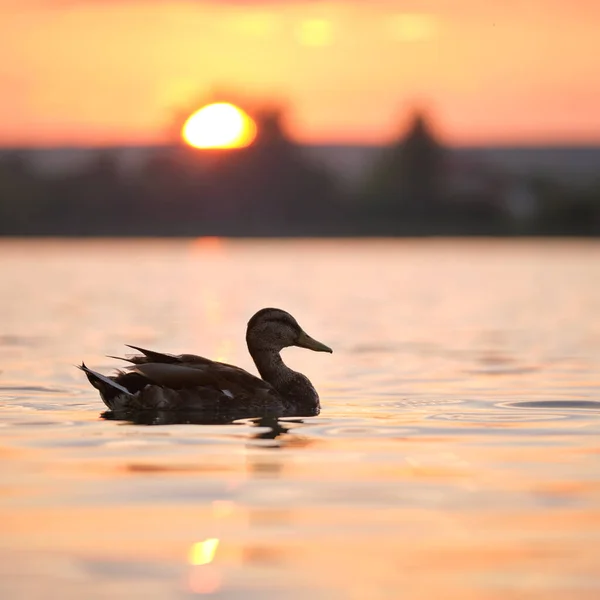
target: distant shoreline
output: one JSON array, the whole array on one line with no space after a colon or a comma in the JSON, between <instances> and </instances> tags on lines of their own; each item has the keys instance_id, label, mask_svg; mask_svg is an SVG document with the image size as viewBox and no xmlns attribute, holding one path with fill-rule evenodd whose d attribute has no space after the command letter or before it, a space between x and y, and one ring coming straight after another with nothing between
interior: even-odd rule
<instances>
[{"instance_id":1,"label":"distant shoreline","mask_svg":"<svg viewBox=\"0 0 600 600\"><path fill-rule=\"evenodd\" d=\"M525 144L454 146L447 146L448 151L460 158L486 163L510 175L546 175L565 180L586 183L597 179L600 172L600 141L596 144L555 144L541 145ZM13 155L17 155L27 160L38 173L45 174L57 174L77 172L100 155L111 155L125 172L139 170L152 156L180 152L183 147L178 145L151 145L129 146L115 146L4 147L0 147L0 160ZM299 145L309 158L325 167L333 176L350 184L364 178L388 146L382 145L357 145L330 144L326 145ZM196 155L200 165L203 161L203 151L198 151ZM205 157L210 157L210 153L205 153Z\"/></svg>"}]
</instances>

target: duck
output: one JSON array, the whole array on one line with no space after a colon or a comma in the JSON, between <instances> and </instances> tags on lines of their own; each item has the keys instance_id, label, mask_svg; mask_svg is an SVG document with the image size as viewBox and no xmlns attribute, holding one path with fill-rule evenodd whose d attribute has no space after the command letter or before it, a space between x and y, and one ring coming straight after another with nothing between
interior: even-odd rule
<instances>
[{"instance_id":1,"label":"duck","mask_svg":"<svg viewBox=\"0 0 600 600\"><path fill-rule=\"evenodd\" d=\"M89 368L83 362L77 367L85 373L90 384L98 391L103 402L114 415L138 414L147 412L201 414L213 422L255 417L316 416L320 411L320 400L317 391L306 376L289 368L283 361L280 353L284 348L294 346L318 352L333 353L332 349L308 335L289 312L277 308L263 308L253 315L246 325L246 345L260 375L260 378L239 367L192 354L168 354L126 344L128 347L140 353L123 357L109 357L130 362L129 366L110 376L104 375Z\"/></svg>"}]
</instances>

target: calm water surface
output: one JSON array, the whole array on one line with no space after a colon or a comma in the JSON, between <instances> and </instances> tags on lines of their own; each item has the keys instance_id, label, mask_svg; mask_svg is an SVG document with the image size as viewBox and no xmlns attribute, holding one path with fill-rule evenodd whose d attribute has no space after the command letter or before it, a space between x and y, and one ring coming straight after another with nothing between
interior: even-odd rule
<instances>
[{"instance_id":1,"label":"calm water surface","mask_svg":"<svg viewBox=\"0 0 600 600\"><path fill-rule=\"evenodd\" d=\"M0 599L181 599L199 596L227 599L461 599L598 599L600 592L600 244L596 242L501 241L355 241L232 242L207 239L190 241L87 242L5 241L0 244ZM173 352L195 352L253 369L244 344L245 323L258 308L274 305L291 311L310 334L334 348L333 356L293 348L283 352L286 362L309 376L321 394L323 409L320 417L214 426L188 425L146 426L102 419L103 404L74 365L83 359L94 369L110 371L116 364L104 354L123 354L125 342Z\"/></svg>"}]
</instances>

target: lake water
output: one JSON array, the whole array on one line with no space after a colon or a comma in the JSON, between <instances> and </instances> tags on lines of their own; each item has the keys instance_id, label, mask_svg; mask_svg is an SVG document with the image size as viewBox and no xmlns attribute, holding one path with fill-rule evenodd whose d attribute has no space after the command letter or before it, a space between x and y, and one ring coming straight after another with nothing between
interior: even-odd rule
<instances>
[{"instance_id":1,"label":"lake water","mask_svg":"<svg viewBox=\"0 0 600 600\"><path fill-rule=\"evenodd\" d=\"M184 599L200 596L232 600L321 599L499 600L598 599L600 595L600 243L594 241L235 241L205 239L170 241L3 241L0 249L0 599ZM254 369L244 344L245 324L254 311L269 305L289 310L309 333L334 349L333 356L292 348L283 352L288 365L307 374L322 396L320 417L213 426L185 425L144 426L100 418L105 406L74 365L81 362L106 373L118 364L105 354L123 354L125 342L172 352L193 352Z\"/></svg>"}]
</instances>

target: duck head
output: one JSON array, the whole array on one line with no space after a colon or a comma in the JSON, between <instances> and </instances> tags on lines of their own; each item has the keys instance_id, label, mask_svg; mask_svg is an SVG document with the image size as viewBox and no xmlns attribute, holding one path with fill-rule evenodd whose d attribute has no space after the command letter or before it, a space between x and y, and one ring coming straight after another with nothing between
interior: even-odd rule
<instances>
[{"instance_id":1,"label":"duck head","mask_svg":"<svg viewBox=\"0 0 600 600\"><path fill-rule=\"evenodd\" d=\"M315 351L333 353L332 349L308 335L300 326L294 317L284 310L273 308L264 308L255 314L248 323L246 337L248 347L255 350L274 351L278 352L287 347L295 346Z\"/></svg>"}]
</instances>

